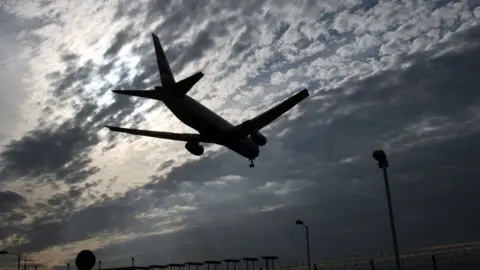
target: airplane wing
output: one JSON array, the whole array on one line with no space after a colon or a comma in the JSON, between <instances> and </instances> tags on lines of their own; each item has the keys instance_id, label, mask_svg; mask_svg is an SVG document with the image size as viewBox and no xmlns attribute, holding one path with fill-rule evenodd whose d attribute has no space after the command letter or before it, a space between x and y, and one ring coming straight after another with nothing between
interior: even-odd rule
<instances>
[{"instance_id":1,"label":"airplane wing","mask_svg":"<svg viewBox=\"0 0 480 270\"><path fill-rule=\"evenodd\" d=\"M258 131L266 126L275 120L289 110L309 96L308 90L304 88L303 90L294 95L277 105L265 112L259 115L236 126L234 130L240 137L245 137L249 135L254 131Z\"/></svg>"},{"instance_id":2,"label":"airplane wing","mask_svg":"<svg viewBox=\"0 0 480 270\"><path fill-rule=\"evenodd\" d=\"M111 90L113 93L118 94L130 96L132 96L144 98L156 99L159 98L159 92L154 90Z\"/></svg>"},{"instance_id":3,"label":"airplane wing","mask_svg":"<svg viewBox=\"0 0 480 270\"><path fill-rule=\"evenodd\" d=\"M170 140L190 142L190 141L205 142L209 142L202 138L200 134L186 133L177 133L165 132L145 130L116 127L105 125L111 131L124 133L143 136L151 137Z\"/></svg>"}]
</instances>

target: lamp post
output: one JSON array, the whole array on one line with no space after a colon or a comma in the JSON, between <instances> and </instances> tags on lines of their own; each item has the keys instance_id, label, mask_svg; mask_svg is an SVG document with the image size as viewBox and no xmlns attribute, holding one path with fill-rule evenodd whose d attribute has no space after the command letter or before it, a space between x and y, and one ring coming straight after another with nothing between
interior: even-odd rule
<instances>
[{"instance_id":1,"label":"lamp post","mask_svg":"<svg viewBox=\"0 0 480 270\"><path fill-rule=\"evenodd\" d=\"M397 270L401 269L397 240L395 224L394 219L393 210L389 185L388 176L387 170L388 164L387 156L383 150L375 150L372 155L374 159L378 162L378 167L382 169L383 173L383 176L385 184L386 194L388 206L390 222L391 230L396 261Z\"/></svg>"},{"instance_id":2,"label":"lamp post","mask_svg":"<svg viewBox=\"0 0 480 270\"><path fill-rule=\"evenodd\" d=\"M309 238L309 234L308 225L305 224L302 220L298 219L297 219L295 223L298 225L301 225L305 227L306 232L306 236L307 254L308 266L308 270L311 270L311 266L310 251Z\"/></svg>"},{"instance_id":3,"label":"lamp post","mask_svg":"<svg viewBox=\"0 0 480 270\"><path fill-rule=\"evenodd\" d=\"M20 270L21 266L21 256L22 255L18 254L11 253L5 250L0 250L0 255L10 255L17 256L17 270Z\"/></svg>"}]
</instances>

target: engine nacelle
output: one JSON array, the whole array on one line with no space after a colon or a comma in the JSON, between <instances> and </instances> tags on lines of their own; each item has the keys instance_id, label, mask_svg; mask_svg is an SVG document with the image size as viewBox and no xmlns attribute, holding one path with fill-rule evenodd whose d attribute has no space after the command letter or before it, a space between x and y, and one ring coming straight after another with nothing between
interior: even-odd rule
<instances>
[{"instance_id":1,"label":"engine nacelle","mask_svg":"<svg viewBox=\"0 0 480 270\"><path fill-rule=\"evenodd\" d=\"M185 146L186 149L192 154L197 156L201 156L204 152L204 148L200 145L198 143L192 142L187 142Z\"/></svg>"},{"instance_id":2,"label":"engine nacelle","mask_svg":"<svg viewBox=\"0 0 480 270\"><path fill-rule=\"evenodd\" d=\"M259 146L264 146L267 142L267 138L263 135L257 131L250 135L250 137L255 144Z\"/></svg>"}]
</instances>

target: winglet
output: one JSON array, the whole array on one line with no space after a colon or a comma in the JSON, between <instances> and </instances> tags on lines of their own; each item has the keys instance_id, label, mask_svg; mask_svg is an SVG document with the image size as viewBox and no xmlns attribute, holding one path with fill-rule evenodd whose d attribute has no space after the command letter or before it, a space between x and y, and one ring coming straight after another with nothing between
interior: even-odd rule
<instances>
[{"instance_id":1,"label":"winglet","mask_svg":"<svg viewBox=\"0 0 480 270\"><path fill-rule=\"evenodd\" d=\"M308 97L309 95L309 93L307 89L306 88L299 92L299 94L303 97Z\"/></svg>"}]
</instances>

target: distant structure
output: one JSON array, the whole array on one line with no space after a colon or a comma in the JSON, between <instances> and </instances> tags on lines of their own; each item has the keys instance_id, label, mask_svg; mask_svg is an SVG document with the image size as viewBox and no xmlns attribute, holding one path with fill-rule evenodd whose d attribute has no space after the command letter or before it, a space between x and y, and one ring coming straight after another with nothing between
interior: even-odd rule
<instances>
[{"instance_id":1,"label":"distant structure","mask_svg":"<svg viewBox=\"0 0 480 270\"><path fill-rule=\"evenodd\" d=\"M152 269L165 269L169 267L166 265L149 265L148 267Z\"/></svg>"},{"instance_id":2,"label":"distant structure","mask_svg":"<svg viewBox=\"0 0 480 270\"><path fill-rule=\"evenodd\" d=\"M210 265L213 265L214 266L214 270L217 270L217 266L221 264L223 262L219 261L211 260L206 260L208 261L204 261L204 264L208 265L207 266L207 270L210 270Z\"/></svg>"},{"instance_id":3,"label":"distant structure","mask_svg":"<svg viewBox=\"0 0 480 270\"><path fill-rule=\"evenodd\" d=\"M261 257L265 260L265 264L266 270L269 270L269 261L271 261L272 265L272 270L276 269L275 268L275 263L273 262L279 258L276 256L265 256Z\"/></svg>"},{"instance_id":4,"label":"distant structure","mask_svg":"<svg viewBox=\"0 0 480 270\"><path fill-rule=\"evenodd\" d=\"M236 270L236 264L242 261L238 259L226 259L222 261L226 262L227 270L229 270L229 264L232 263L233 265L233 270Z\"/></svg>"},{"instance_id":5,"label":"distant structure","mask_svg":"<svg viewBox=\"0 0 480 270\"><path fill-rule=\"evenodd\" d=\"M203 265L203 263L201 262L188 262L184 264L188 266L188 270L191 270L191 266L195 266L196 268L196 270L199 270L199 267Z\"/></svg>"},{"instance_id":6,"label":"distant structure","mask_svg":"<svg viewBox=\"0 0 480 270\"><path fill-rule=\"evenodd\" d=\"M241 259L246 262L246 270L249 270L249 262L251 263L251 267L253 267L250 269L254 270L255 268L255 262L259 260L258 258L254 257L246 257Z\"/></svg>"},{"instance_id":7,"label":"distant structure","mask_svg":"<svg viewBox=\"0 0 480 270\"><path fill-rule=\"evenodd\" d=\"M183 266L184 267L186 266L183 264L174 263L166 265L171 268L170 269L174 268L172 267L176 267L179 269L177 270L182 270Z\"/></svg>"}]
</instances>

